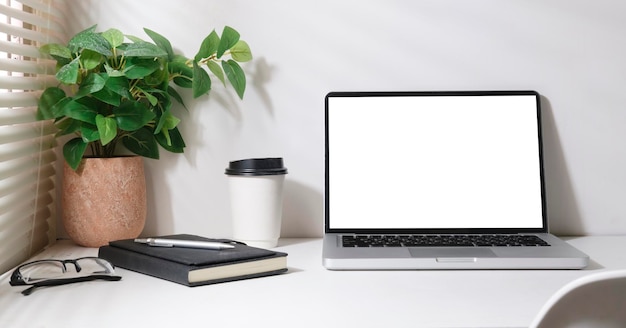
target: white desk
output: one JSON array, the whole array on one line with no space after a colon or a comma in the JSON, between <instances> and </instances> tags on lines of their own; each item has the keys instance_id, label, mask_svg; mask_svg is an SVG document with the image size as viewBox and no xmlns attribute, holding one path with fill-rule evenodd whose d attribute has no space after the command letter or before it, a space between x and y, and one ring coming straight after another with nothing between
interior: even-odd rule
<instances>
[{"instance_id":1,"label":"white desk","mask_svg":"<svg viewBox=\"0 0 626 328\"><path fill-rule=\"evenodd\" d=\"M19 292L26 287L9 287L10 272L0 275L0 327L191 327L385 327L394 325L401 327L527 327L544 302L558 289L574 279L598 271L626 268L626 236L593 236L569 238L571 244L590 255L592 264L586 270L574 271L358 271L348 272L329 271L321 266L321 239L283 239L276 249L289 253L288 262L289 272L283 275L191 288L118 268L116 272L124 277L121 282L96 281L37 290L31 296L24 296ZM35 258L73 258L97 254L97 249L81 248L63 240Z\"/></svg>"}]
</instances>

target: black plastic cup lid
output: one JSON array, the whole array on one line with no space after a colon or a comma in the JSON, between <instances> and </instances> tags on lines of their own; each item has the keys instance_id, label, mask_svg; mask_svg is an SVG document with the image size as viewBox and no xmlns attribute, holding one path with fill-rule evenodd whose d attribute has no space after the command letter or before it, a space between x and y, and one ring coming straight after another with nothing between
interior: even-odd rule
<instances>
[{"instance_id":1,"label":"black plastic cup lid","mask_svg":"<svg viewBox=\"0 0 626 328\"><path fill-rule=\"evenodd\" d=\"M235 161L231 161L228 168L226 168L225 174L228 175L251 176L276 175L280 175L287 174L287 168L284 167L282 158L255 158L253 159L247 159Z\"/></svg>"}]
</instances>

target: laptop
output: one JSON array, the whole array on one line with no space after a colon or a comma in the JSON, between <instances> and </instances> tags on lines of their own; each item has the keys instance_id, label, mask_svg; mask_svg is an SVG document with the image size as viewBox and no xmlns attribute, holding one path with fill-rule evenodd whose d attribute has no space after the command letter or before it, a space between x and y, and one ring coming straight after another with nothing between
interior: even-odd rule
<instances>
[{"instance_id":1,"label":"laptop","mask_svg":"<svg viewBox=\"0 0 626 328\"><path fill-rule=\"evenodd\" d=\"M439 91L435 92L330 92L325 99L326 154L325 159L325 230L323 244L323 265L330 270L493 269L581 269L588 265L588 256L557 237L548 233L542 152L540 95L534 91Z\"/></svg>"}]
</instances>

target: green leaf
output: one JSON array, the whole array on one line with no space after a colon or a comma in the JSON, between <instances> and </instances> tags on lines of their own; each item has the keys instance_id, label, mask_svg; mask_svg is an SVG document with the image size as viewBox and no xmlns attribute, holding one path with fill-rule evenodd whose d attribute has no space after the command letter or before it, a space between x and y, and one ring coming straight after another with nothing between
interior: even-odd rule
<instances>
[{"instance_id":1,"label":"green leaf","mask_svg":"<svg viewBox=\"0 0 626 328\"><path fill-rule=\"evenodd\" d=\"M59 130L55 136L56 137L58 137L75 133L80 130L82 126L84 123L83 122L66 117L66 118L60 120L55 123L56 126Z\"/></svg>"},{"instance_id":2,"label":"green leaf","mask_svg":"<svg viewBox=\"0 0 626 328\"><path fill-rule=\"evenodd\" d=\"M158 143L162 145L163 148L168 147L172 145L171 140L170 133L169 135L169 130L165 129L162 129L161 132L155 135L155 139L156 139Z\"/></svg>"},{"instance_id":3,"label":"green leaf","mask_svg":"<svg viewBox=\"0 0 626 328\"><path fill-rule=\"evenodd\" d=\"M61 67L55 76L58 81L65 84L76 84L78 79L79 66L79 62L80 58L78 57L69 63Z\"/></svg>"},{"instance_id":4,"label":"green leaf","mask_svg":"<svg viewBox=\"0 0 626 328\"><path fill-rule=\"evenodd\" d=\"M63 147L63 154L66 161L70 167L75 171L79 166L88 144L84 142L81 138L74 138L67 142Z\"/></svg>"},{"instance_id":5,"label":"green leaf","mask_svg":"<svg viewBox=\"0 0 626 328\"><path fill-rule=\"evenodd\" d=\"M84 49L86 50L83 50L80 56L80 61L84 69L89 70L96 68L102 61L102 55L94 51L88 49Z\"/></svg>"},{"instance_id":6,"label":"green leaf","mask_svg":"<svg viewBox=\"0 0 626 328\"><path fill-rule=\"evenodd\" d=\"M169 60L172 60L174 57L174 52L171 45L170 41L161 35L149 29L145 28L144 27L144 31L155 43L155 44L167 53Z\"/></svg>"},{"instance_id":7,"label":"green leaf","mask_svg":"<svg viewBox=\"0 0 626 328\"><path fill-rule=\"evenodd\" d=\"M193 90L193 98L197 98L210 91L211 89L211 79L208 73L203 69L195 62L193 62L193 80L191 86Z\"/></svg>"},{"instance_id":8,"label":"green leaf","mask_svg":"<svg viewBox=\"0 0 626 328\"><path fill-rule=\"evenodd\" d=\"M138 87L134 87L138 90L143 94L152 106L156 106L158 102L158 99L154 96L148 92Z\"/></svg>"},{"instance_id":9,"label":"green leaf","mask_svg":"<svg viewBox=\"0 0 626 328\"><path fill-rule=\"evenodd\" d=\"M88 49L96 52L108 57L112 55L111 48L111 44L100 34L95 32L95 25L90 28L78 33L69 41L68 46L71 52L75 53L79 52L83 49Z\"/></svg>"},{"instance_id":10,"label":"green leaf","mask_svg":"<svg viewBox=\"0 0 626 328\"><path fill-rule=\"evenodd\" d=\"M77 99L72 99L79 103L88 108L91 108L99 112L99 110L104 108L103 104L95 98L93 97L85 97Z\"/></svg>"},{"instance_id":11,"label":"green leaf","mask_svg":"<svg viewBox=\"0 0 626 328\"><path fill-rule=\"evenodd\" d=\"M41 53L46 54L58 60L57 58L66 59L67 61L71 60L71 53L69 49L63 45L52 43L53 44L48 44L44 45L39 49Z\"/></svg>"},{"instance_id":12,"label":"green leaf","mask_svg":"<svg viewBox=\"0 0 626 328\"><path fill-rule=\"evenodd\" d=\"M162 106L153 108L156 110L156 115L158 119L157 126L154 128L153 133L155 135L161 132L161 131L165 125L167 117L171 112L172 105L171 101L168 96L168 98L164 98L162 102ZM158 110L161 109L161 111Z\"/></svg>"},{"instance_id":13,"label":"green leaf","mask_svg":"<svg viewBox=\"0 0 626 328\"><path fill-rule=\"evenodd\" d=\"M161 89L165 89L168 84L169 86L170 78L168 67L169 63L163 61L163 66L161 66L151 74L143 78L143 82L147 85Z\"/></svg>"},{"instance_id":14,"label":"green leaf","mask_svg":"<svg viewBox=\"0 0 626 328\"><path fill-rule=\"evenodd\" d=\"M195 61L199 61L203 59L203 58L207 58L217 52L218 46L220 42L220 39L216 32L213 30L203 41L198 52L195 57Z\"/></svg>"},{"instance_id":15,"label":"green leaf","mask_svg":"<svg viewBox=\"0 0 626 328\"><path fill-rule=\"evenodd\" d=\"M108 88L103 88L103 89L96 92L92 94L95 99L99 100L104 103L114 106L118 106L121 102L121 96L110 89Z\"/></svg>"},{"instance_id":16,"label":"green leaf","mask_svg":"<svg viewBox=\"0 0 626 328\"><path fill-rule=\"evenodd\" d=\"M106 81L105 87L111 91L125 98L129 99L133 98L130 92L130 87L129 80L125 77L110 77Z\"/></svg>"},{"instance_id":17,"label":"green leaf","mask_svg":"<svg viewBox=\"0 0 626 328\"><path fill-rule=\"evenodd\" d=\"M138 155L146 157L155 159L159 159L159 154L158 145L153 134L148 128L142 128L123 137L122 140L123 145L130 151Z\"/></svg>"},{"instance_id":18,"label":"green leaf","mask_svg":"<svg viewBox=\"0 0 626 328\"><path fill-rule=\"evenodd\" d=\"M98 114L96 109L91 107L86 106L83 104L75 100L71 100L64 106L63 110L64 114L69 117L74 119L96 125L96 115Z\"/></svg>"},{"instance_id":19,"label":"green leaf","mask_svg":"<svg viewBox=\"0 0 626 328\"><path fill-rule=\"evenodd\" d=\"M169 63L169 67L170 75L173 75L175 77L173 79L174 83L182 87L188 88L192 88L193 73L193 69L186 65L186 58L182 57L182 58L179 57L178 59Z\"/></svg>"},{"instance_id":20,"label":"green leaf","mask_svg":"<svg viewBox=\"0 0 626 328\"><path fill-rule=\"evenodd\" d=\"M102 31L102 36L108 41L112 48L116 48L121 45L124 41L124 34L120 31L116 29L112 28L108 30L103 32Z\"/></svg>"},{"instance_id":21,"label":"green leaf","mask_svg":"<svg viewBox=\"0 0 626 328\"><path fill-rule=\"evenodd\" d=\"M175 153L183 153L186 146L182 136L177 128L173 128L175 129L167 130L163 129L161 133L155 135L156 140L162 147L168 151Z\"/></svg>"},{"instance_id":22,"label":"green leaf","mask_svg":"<svg viewBox=\"0 0 626 328\"><path fill-rule=\"evenodd\" d=\"M136 42L128 45L124 53L125 57L160 57L164 58L168 57L167 52L155 45L151 43L147 42Z\"/></svg>"},{"instance_id":23,"label":"green leaf","mask_svg":"<svg viewBox=\"0 0 626 328\"><path fill-rule=\"evenodd\" d=\"M62 99L58 102L52 106L51 110L54 117L55 118L60 119L58 118L67 117L65 107L72 101L72 97L67 97Z\"/></svg>"},{"instance_id":24,"label":"green leaf","mask_svg":"<svg viewBox=\"0 0 626 328\"><path fill-rule=\"evenodd\" d=\"M168 95L166 91L167 90L162 90L158 88L148 87L144 86L142 89L142 91L150 94L156 97L162 96L167 97ZM158 100L162 100L164 99L159 98ZM167 87L167 84L163 86Z\"/></svg>"},{"instance_id":25,"label":"green leaf","mask_svg":"<svg viewBox=\"0 0 626 328\"><path fill-rule=\"evenodd\" d=\"M248 45L245 41L241 40L231 48L231 52L230 52L233 59L239 62L246 62L252 60L252 54L250 49Z\"/></svg>"},{"instance_id":26,"label":"green leaf","mask_svg":"<svg viewBox=\"0 0 626 328\"><path fill-rule=\"evenodd\" d=\"M86 77L80 85L78 92L76 93L75 98L80 98L97 92L101 90L105 87L107 75L106 74L102 74L91 73Z\"/></svg>"},{"instance_id":27,"label":"green leaf","mask_svg":"<svg viewBox=\"0 0 626 328\"><path fill-rule=\"evenodd\" d=\"M49 87L43 92L38 101L37 120L45 120L49 119L56 118L52 109L58 102L66 97L65 92L61 89L57 87Z\"/></svg>"},{"instance_id":28,"label":"green leaf","mask_svg":"<svg viewBox=\"0 0 626 328\"><path fill-rule=\"evenodd\" d=\"M151 74L160 68L160 63L152 58L135 57L131 57L127 62L127 66L123 72L126 77L130 79L140 79L147 76Z\"/></svg>"},{"instance_id":29,"label":"green leaf","mask_svg":"<svg viewBox=\"0 0 626 328\"><path fill-rule=\"evenodd\" d=\"M192 83L193 97L196 98L209 92L211 88L211 82L210 78L208 74L205 70L198 66L198 65L194 60L193 65L193 79Z\"/></svg>"},{"instance_id":30,"label":"green leaf","mask_svg":"<svg viewBox=\"0 0 626 328\"><path fill-rule=\"evenodd\" d=\"M75 35L77 35L85 33L95 33L95 32L97 28L97 24L95 24L90 27L82 31Z\"/></svg>"},{"instance_id":31,"label":"green leaf","mask_svg":"<svg viewBox=\"0 0 626 328\"><path fill-rule=\"evenodd\" d=\"M148 92L147 92L143 90L142 91L144 95L152 106L156 106L158 102L158 99L154 96Z\"/></svg>"},{"instance_id":32,"label":"green leaf","mask_svg":"<svg viewBox=\"0 0 626 328\"><path fill-rule=\"evenodd\" d=\"M178 92L173 87L169 86L168 85L167 93L179 103L186 109L187 109L185 104L184 103L182 98Z\"/></svg>"},{"instance_id":33,"label":"green leaf","mask_svg":"<svg viewBox=\"0 0 626 328\"><path fill-rule=\"evenodd\" d=\"M245 91L246 85L246 78L244 73L240 66L233 60L230 60L222 62L222 66L231 84L234 88L240 99L242 99Z\"/></svg>"},{"instance_id":34,"label":"green leaf","mask_svg":"<svg viewBox=\"0 0 626 328\"><path fill-rule=\"evenodd\" d=\"M156 115L146 107L143 103L132 101L125 101L118 107L113 110L118 127L122 130L127 131L134 131L141 128L154 119Z\"/></svg>"},{"instance_id":35,"label":"green leaf","mask_svg":"<svg viewBox=\"0 0 626 328\"><path fill-rule=\"evenodd\" d=\"M206 64L210 71L226 86L224 73L220 65L213 61L208 61Z\"/></svg>"},{"instance_id":36,"label":"green leaf","mask_svg":"<svg viewBox=\"0 0 626 328\"><path fill-rule=\"evenodd\" d=\"M97 126L96 126L89 124L81 124L80 129L80 134L83 141L87 143L95 141L100 140L100 134L98 130Z\"/></svg>"},{"instance_id":37,"label":"green leaf","mask_svg":"<svg viewBox=\"0 0 626 328\"><path fill-rule=\"evenodd\" d=\"M220 42L218 46L217 55L216 53L217 58L221 58L221 57L227 50L231 48L239 41L240 35L237 31L232 28L226 25L223 30Z\"/></svg>"},{"instance_id":38,"label":"green leaf","mask_svg":"<svg viewBox=\"0 0 626 328\"><path fill-rule=\"evenodd\" d=\"M131 35L125 35L127 38L133 42L137 43L138 42L146 42L146 41L138 37Z\"/></svg>"},{"instance_id":39,"label":"green leaf","mask_svg":"<svg viewBox=\"0 0 626 328\"><path fill-rule=\"evenodd\" d=\"M165 146L173 146L170 132L175 129L180 121L181 120L174 116L170 112L166 112L164 116L164 121L163 128L160 134L157 134L156 139L161 145L165 147L161 141L159 141L160 137L165 137ZM184 142L183 145L184 148ZM174 150L169 150L172 151ZM182 153L182 149L181 150Z\"/></svg>"},{"instance_id":40,"label":"green leaf","mask_svg":"<svg viewBox=\"0 0 626 328\"><path fill-rule=\"evenodd\" d=\"M177 85L184 88L192 88L192 79L188 77L182 76L183 77L179 76L173 78L173 82Z\"/></svg>"},{"instance_id":41,"label":"green leaf","mask_svg":"<svg viewBox=\"0 0 626 328\"><path fill-rule=\"evenodd\" d=\"M114 69L107 63L104 64L104 65L106 73L110 76L108 77L119 77L124 76L124 73L118 70Z\"/></svg>"},{"instance_id":42,"label":"green leaf","mask_svg":"<svg viewBox=\"0 0 626 328\"><path fill-rule=\"evenodd\" d=\"M85 79L74 98L82 100L84 96L92 95L96 99L113 106L117 106L120 104L122 96L131 97L128 91L128 81L124 78L109 78L106 73L102 73L96 74L92 73ZM126 82L126 88L117 85L118 82ZM95 104L90 104L90 106L98 107L102 105L96 102Z\"/></svg>"},{"instance_id":43,"label":"green leaf","mask_svg":"<svg viewBox=\"0 0 626 328\"><path fill-rule=\"evenodd\" d=\"M100 137L101 142L103 146L110 142L116 137L117 133L117 124L115 119L98 114L96 117L96 124Z\"/></svg>"},{"instance_id":44,"label":"green leaf","mask_svg":"<svg viewBox=\"0 0 626 328\"><path fill-rule=\"evenodd\" d=\"M163 128L169 130L173 129L176 127L177 127L181 120L178 118L174 116L169 112L168 112L163 116L165 117L164 121Z\"/></svg>"}]
</instances>

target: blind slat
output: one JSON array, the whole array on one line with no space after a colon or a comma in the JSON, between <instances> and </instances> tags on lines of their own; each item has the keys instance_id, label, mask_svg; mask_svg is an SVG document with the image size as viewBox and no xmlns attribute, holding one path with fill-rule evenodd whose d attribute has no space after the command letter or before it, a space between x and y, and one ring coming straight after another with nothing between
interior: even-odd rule
<instances>
[{"instance_id":1,"label":"blind slat","mask_svg":"<svg viewBox=\"0 0 626 328\"><path fill-rule=\"evenodd\" d=\"M52 85L56 83L56 79L52 76L47 76L43 76L35 77L27 77L5 76L0 76L0 89L9 89L32 90L40 90L44 89L48 85Z\"/></svg>"},{"instance_id":2,"label":"blind slat","mask_svg":"<svg viewBox=\"0 0 626 328\"><path fill-rule=\"evenodd\" d=\"M0 249L0 260L2 258L3 272L16 265L31 255L31 248L33 243L37 245L38 249L45 247L47 243L42 244L43 240L40 238L33 239L33 231L35 231L40 235L45 235L49 229L46 218L51 216L50 206L42 207L33 214L26 215L28 208L21 209L21 212L9 213L14 215L4 217L0 217L0 239L3 243Z\"/></svg>"},{"instance_id":3,"label":"blind slat","mask_svg":"<svg viewBox=\"0 0 626 328\"><path fill-rule=\"evenodd\" d=\"M42 125L26 125L8 126L0 127L0 145L28 140L39 137L45 135L50 135L56 133L56 128L49 122L42 122Z\"/></svg>"},{"instance_id":4,"label":"blind slat","mask_svg":"<svg viewBox=\"0 0 626 328\"><path fill-rule=\"evenodd\" d=\"M17 213L14 215L19 215L31 213L36 209L35 204L39 207L44 207L51 203L54 199L48 192L44 193L35 198L32 199L33 189L28 189L21 190L1 198L0 201L0 212L5 214L10 217L12 213ZM20 211L16 211L15 209L20 209Z\"/></svg>"},{"instance_id":5,"label":"blind slat","mask_svg":"<svg viewBox=\"0 0 626 328\"><path fill-rule=\"evenodd\" d=\"M28 237L26 233L22 235L15 235L4 238L1 235L0 238L7 246L0 248L0 258L2 258L3 267L0 267L4 271L16 266L22 262L24 258L26 258L30 255L29 252L31 243L24 243L24 239Z\"/></svg>"},{"instance_id":6,"label":"blind slat","mask_svg":"<svg viewBox=\"0 0 626 328\"><path fill-rule=\"evenodd\" d=\"M29 92L0 92L0 104L2 104L2 107L8 108L15 107L26 107L37 106L39 96L40 96L42 92L33 91ZM0 110L3 110L0 106Z\"/></svg>"},{"instance_id":7,"label":"blind slat","mask_svg":"<svg viewBox=\"0 0 626 328\"><path fill-rule=\"evenodd\" d=\"M11 0L0 3L0 190L0 272L4 272L55 240L55 179L56 143L54 135L57 130L51 121L36 121L36 110L38 99L45 87L59 84L54 78L55 62L42 56L38 48L46 43L65 43L65 0ZM20 4L26 5L31 8L22 8Z\"/></svg>"},{"instance_id":8,"label":"blind slat","mask_svg":"<svg viewBox=\"0 0 626 328\"><path fill-rule=\"evenodd\" d=\"M0 217L0 240L7 236L8 231L12 229L24 229L21 227L27 227L32 224L32 221L27 218L32 218L34 214L36 219L42 219L41 215L51 214L54 207L52 202L37 207L36 211L29 211L31 204L19 204L20 206L17 211L8 212L4 215Z\"/></svg>"},{"instance_id":9,"label":"blind slat","mask_svg":"<svg viewBox=\"0 0 626 328\"><path fill-rule=\"evenodd\" d=\"M0 126L13 126L17 124L25 124L33 122L36 118L36 107L25 108L3 108L0 111ZM17 93L9 93L12 94L19 94Z\"/></svg>"},{"instance_id":10,"label":"blind slat","mask_svg":"<svg viewBox=\"0 0 626 328\"><path fill-rule=\"evenodd\" d=\"M19 222L20 218L31 216L35 212L40 209L53 205L54 199L50 193L45 193L34 199L24 199L29 192L29 190L24 190L0 199L5 203L0 203L0 210L2 210L3 215L0 216L0 235L6 232L6 228L13 225L23 223ZM10 199L13 203L8 203ZM21 199L18 195L22 195ZM27 225L30 222L26 222Z\"/></svg>"},{"instance_id":11,"label":"blind slat","mask_svg":"<svg viewBox=\"0 0 626 328\"><path fill-rule=\"evenodd\" d=\"M3 179L2 185L0 187L0 197L6 196L19 190L18 188L14 188L13 186L18 186L27 184L31 185L36 183L38 179L35 175L27 172L26 174L13 176Z\"/></svg>"},{"instance_id":12,"label":"blind slat","mask_svg":"<svg viewBox=\"0 0 626 328\"><path fill-rule=\"evenodd\" d=\"M40 15L44 17L49 17L52 21L56 16L59 20L64 17L65 10L64 5L65 3L61 1L47 0L13 0L15 1L32 8L37 10L41 12Z\"/></svg>"},{"instance_id":13,"label":"blind slat","mask_svg":"<svg viewBox=\"0 0 626 328\"><path fill-rule=\"evenodd\" d=\"M42 44L49 43L52 35L39 33L30 29L26 29L12 25L0 22L0 33L4 33L13 37L16 37L31 41L35 41Z\"/></svg>"},{"instance_id":14,"label":"blind slat","mask_svg":"<svg viewBox=\"0 0 626 328\"><path fill-rule=\"evenodd\" d=\"M42 74L55 75L55 66L56 64L54 60L44 60L44 59L28 61L4 58L0 58L0 69L9 72L15 72L35 74Z\"/></svg>"},{"instance_id":15,"label":"blind slat","mask_svg":"<svg viewBox=\"0 0 626 328\"><path fill-rule=\"evenodd\" d=\"M38 47L31 45L26 45L8 41L4 40L0 40L0 49L5 52L10 54L28 57L33 58L37 58L41 55L39 51Z\"/></svg>"},{"instance_id":16,"label":"blind slat","mask_svg":"<svg viewBox=\"0 0 626 328\"><path fill-rule=\"evenodd\" d=\"M49 150L53 149L56 145L56 139L52 135L48 135L41 138L33 138L35 139L15 143L0 145L0 162L7 161L16 158L27 156L33 156L43 151L41 150Z\"/></svg>"},{"instance_id":17,"label":"blind slat","mask_svg":"<svg viewBox=\"0 0 626 328\"><path fill-rule=\"evenodd\" d=\"M58 23L60 19L54 16L48 15L45 17L27 12L18 9L5 6L0 6L0 14L10 17L18 19L23 22L34 25L39 27L44 28L50 27L52 31L57 30L62 30L62 26Z\"/></svg>"},{"instance_id":18,"label":"blind slat","mask_svg":"<svg viewBox=\"0 0 626 328\"><path fill-rule=\"evenodd\" d=\"M56 157L53 151L49 151L47 152L43 152L40 158L34 158L31 156L19 158L11 161L0 162L0 181L4 182L4 180L10 177L18 175L22 172L28 172L37 168L40 167L40 163L43 161L44 163L53 161Z\"/></svg>"}]
</instances>

